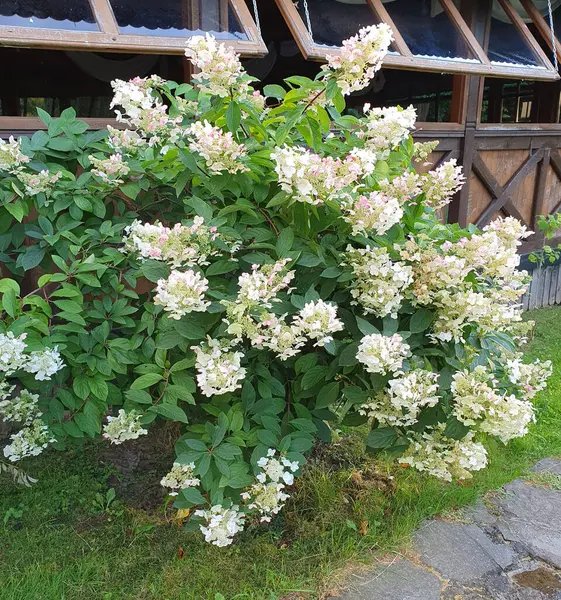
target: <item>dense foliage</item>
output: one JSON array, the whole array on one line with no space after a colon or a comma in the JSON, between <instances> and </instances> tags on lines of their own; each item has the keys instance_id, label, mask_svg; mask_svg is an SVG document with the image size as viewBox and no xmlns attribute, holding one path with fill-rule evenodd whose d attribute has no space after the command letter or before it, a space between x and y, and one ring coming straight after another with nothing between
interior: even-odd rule
<instances>
[{"instance_id":1,"label":"dense foliage","mask_svg":"<svg viewBox=\"0 0 561 600\"><path fill-rule=\"evenodd\" d=\"M392 450L403 463L445 479L462 478L487 464L483 438L488 433L505 441L524 434L534 416L531 398L544 386L549 364L525 364L515 348L527 331L516 303L528 283L526 274L518 271L517 245L527 233L515 219L498 219L481 232L442 224L439 213L462 183L461 171L452 160L421 176L415 172L414 162L425 161L435 145L412 143L415 109L364 107L364 117L344 116L344 95L366 86L378 68L392 38L387 26L363 29L313 80L297 76L255 92L236 55L209 36L191 39L186 53L197 67L196 87L150 78L113 82L118 119L128 128L91 133L69 108L56 120L39 110L47 129L27 138L0 143L0 248L3 264L2 295L3 323L0 335L0 417L18 426L4 450L6 467L51 445L59 450L100 435L116 445L146 434L155 420L171 420L183 428L176 445L177 459L162 480L179 508L195 508L190 525L200 527L208 542L225 546L251 520L269 521L281 508L295 479L316 439L329 441L340 425L372 424L365 444L372 450Z\"/></svg>"}]
</instances>

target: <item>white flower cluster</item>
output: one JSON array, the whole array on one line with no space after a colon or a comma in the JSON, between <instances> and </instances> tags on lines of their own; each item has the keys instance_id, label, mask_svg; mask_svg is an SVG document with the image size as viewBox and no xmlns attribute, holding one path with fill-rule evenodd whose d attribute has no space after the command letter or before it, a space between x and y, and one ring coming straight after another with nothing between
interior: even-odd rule
<instances>
[{"instance_id":1,"label":"white flower cluster","mask_svg":"<svg viewBox=\"0 0 561 600\"><path fill-rule=\"evenodd\" d=\"M118 154L112 154L108 159L99 159L92 155L88 157L93 166L95 167L91 172L102 180L105 184L116 186L123 183L121 177L125 177L130 172L130 168L127 163L123 161L122 155Z\"/></svg>"},{"instance_id":2,"label":"white flower cluster","mask_svg":"<svg viewBox=\"0 0 561 600\"><path fill-rule=\"evenodd\" d=\"M177 496L179 491L186 488L199 486L200 480L194 476L195 463L191 463L184 465L174 461L171 471L163 477L160 483L163 487L168 487L173 491L169 492L169 496Z\"/></svg>"},{"instance_id":3,"label":"white flower cluster","mask_svg":"<svg viewBox=\"0 0 561 600\"><path fill-rule=\"evenodd\" d=\"M125 228L124 251L138 253L142 259L151 259L163 261L175 268L183 266L206 265L208 257L217 253L212 244L217 237L216 227L207 227L202 217L198 216L193 219L193 224L189 226L177 223L171 228L165 226L156 221L154 224L146 223L142 224L138 219Z\"/></svg>"},{"instance_id":4,"label":"white flower cluster","mask_svg":"<svg viewBox=\"0 0 561 600\"><path fill-rule=\"evenodd\" d=\"M454 193L460 190L465 182L465 178L462 172L462 167L457 166L457 159L451 159L436 169L426 174L421 177L421 188L425 195L425 204L430 207L437 209L444 207L449 203Z\"/></svg>"},{"instance_id":5,"label":"white flower cluster","mask_svg":"<svg viewBox=\"0 0 561 600\"><path fill-rule=\"evenodd\" d=\"M413 284L409 294L411 301L416 304L428 304L434 302L440 292L444 290L451 291L467 290L465 279L473 267L464 259L450 252L446 252L447 246L442 245L440 249L430 241L422 245L410 238L401 251L401 258L411 264L413 271Z\"/></svg>"},{"instance_id":6,"label":"white flower cluster","mask_svg":"<svg viewBox=\"0 0 561 600\"><path fill-rule=\"evenodd\" d=\"M29 425L41 414L38 406L39 396L24 389L16 396L11 396L16 386L9 386L5 380L0 382L0 417L5 421L20 423L24 425Z\"/></svg>"},{"instance_id":7,"label":"white flower cluster","mask_svg":"<svg viewBox=\"0 0 561 600\"><path fill-rule=\"evenodd\" d=\"M196 354L197 382L201 393L206 396L220 395L228 392L232 392L241 387L246 374L246 369L242 367L240 362L244 355L240 352L232 351L229 345L223 344L218 340L209 337L206 342L202 342L199 346L192 347Z\"/></svg>"},{"instance_id":8,"label":"white flower cluster","mask_svg":"<svg viewBox=\"0 0 561 600\"><path fill-rule=\"evenodd\" d=\"M205 312L211 301L205 301L205 293L208 288L208 280L199 273L192 270L185 271L187 272L172 271L167 279L160 279L157 283L157 291L154 297L154 304L159 305L164 307L164 311L169 312L169 317L178 320L183 316L191 312Z\"/></svg>"},{"instance_id":9,"label":"white flower cluster","mask_svg":"<svg viewBox=\"0 0 561 600\"><path fill-rule=\"evenodd\" d=\"M201 525L199 530L203 533L206 542L219 547L224 547L231 544L235 535L243 530L245 519L245 515L239 511L239 507L235 505L230 508L226 508L220 505L214 505L208 510L199 510L195 511L194 516L202 518L206 521L206 525Z\"/></svg>"},{"instance_id":10,"label":"white flower cluster","mask_svg":"<svg viewBox=\"0 0 561 600\"><path fill-rule=\"evenodd\" d=\"M238 56L234 49L220 43L211 35L207 33L205 36L194 36L187 40L185 54L199 71L192 76L193 80L198 82L201 90L211 95L225 97L241 91L241 79L244 71Z\"/></svg>"},{"instance_id":11,"label":"white flower cluster","mask_svg":"<svg viewBox=\"0 0 561 600\"><path fill-rule=\"evenodd\" d=\"M142 435L145 435L149 432L141 426L140 422L141 414L134 410L129 411L128 414L125 410L120 409L117 416L107 416L108 423L103 426L103 437L107 439L113 444L117 445L129 440L136 439Z\"/></svg>"},{"instance_id":12,"label":"white flower cluster","mask_svg":"<svg viewBox=\"0 0 561 600\"><path fill-rule=\"evenodd\" d=\"M416 117L417 119L416 110L412 105L405 109L401 107L376 107L372 108L369 104L365 104L363 110L366 117L366 128L358 133L359 137L364 138L367 146L378 151L382 151L395 148L401 144L415 127Z\"/></svg>"},{"instance_id":13,"label":"white flower cluster","mask_svg":"<svg viewBox=\"0 0 561 600\"><path fill-rule=\"evenodd\" d=\"M439 377L438 373L417 369L406 373L398 373L398 377L389 381L387 390L378 393L374 399L359 408L359 413L374 418L381 423L391 426L409 426L416 423L422 409L435 406L440 399L437 394L439 387L437 382Z\"/></svg>"},{"instance_id":14,"label":"white flower cluster","mask_svg":"<svg viewBox=\"0 0 561 600\"><path fill-rule=\"evenodd\" d=\"M332 333L343 330L344 326L343 322L337 318L337 307L321 300L306 303L296 316L294 320L294 324L302 334L317 342L313 345L322 347L333 340Z\"/></svg>"},{"instance_id":15,"label":"white flower cluster","mask_svg":"<svg viewBox=\"0 0 561 600\"><path fill-rule=\"evenodd\" d=\"M129 81L115 80L110 83L115 94L109 107L120 105L124 110L124 114L119 110L115 111L117 121L127 123L135 127L144 135L150 136L149 144L154 144L164 140L174 141L181 135L182 131L178 125L182 120L181 116L171 118L168 114L166 105L157 97L154 91L164 82L158 75L153 75L147 78L136 77Z\"/></svg>"},{"instance_id":16,"label":"white flower cluster","mask_svg":"<svg viewBox=\"0 0 561 600\"><path fill-rule=\"evenodd\" d=\"M269 449L266 457L262 457L257 463L262 471L256 476L257 482L241 495L244 500L248 501L247 508L251 510L255 510L259 513L261 522L270 522L273 516L277 514L283 507L285 502L290 496L283 491L286 485L292 485L294 478L293 473L299 469L299 464L284 457L275 458L276 450Z\"/></svg>"},{"instance_id":17,"label":"white flower cluster","mask_svg":"<svg viewBox=\"0 0 561 600\"><path fill-rule=\"evenodd\" d=\"M16 433L10 436L11 443L3 448L3 453L6 458L12 462L15 462L27 457L39 455L49 444L56 441L52 436L48 428L41 419L37 418Z\"/></svg>"},{"instance_id":18,"label":"white flower cluster","mask_svg":"<svg viewBox=\"0 0 561 600\"><path fill-rule=\"evenodd\" d=\"M15 389L15 385L10 385L6 379L1 379L0 384L0 417L7 421L17 422L25 427L11 437L12 443L4 448L4 455L11 461L16 461L28 456L34 456L40 454L53 440L48 428L40 418L41 412L38 405L39 397L23 388L16 397L12 395ZM64 366L57 348L36 351L26 354L26 333L16 336L11 331L0 335L0 372L6 377L20 371L32 374L36 380L41 381L48 380Z\"/></svg>"},{"instance_id":19,"label":"white flower cluster","mask_svg":"<svg viewBox=\"0 0 561 600\"><path fill-rule=\"evenodd\" d=\"M206 166L211 174L219 174L224 171L231 173L245 172L250 170L239 160L247 155L245 148L243 144L239 144L235 141L231 132L224 132L221 128L211 125L206 119L203 124L198 121L192 124L186 129L186 134L192 138L188 145L190 150L199 154L205 159Z\"/></svg>"},{"instance_id":20,"label":"white flower cluster","mask_svg":"<svg viewBox=\"0 0 561 600\"><path fill-rule=\"evenodd\" d=\"M385 248L375 248L368 246L364 249L355 249L347 246L347 262L353 270L354 278L352 282L351 293L353 299L352 304L359 304L363 309L365 313L372 313L379 317L390 315L395 317L403 299L405 291L412 281L412 268L408 265L398 261L392 261L388 252Z\"/></svg>"},{"instance_id":21,"label":"white flower cluster","mask_svg":"<svg viewBox=\"0 0 561 600\"><path fill-rule=\"evenodd\" d=\"M482 444L473 441L474 433L470 432L460 440L455 440L444 436L445 425L441 424L433 429L422 433L413 433L407 455L399 459L401 464L408 465L422 472L426 472L441 479L448 481L455 479L466 479L472 477L471 472L481 470L487 466L487 452Z\"/></svg>"},{"instance_id":22,"label":"white flower cluster","mask_svg":"<svg viewBox=\"0 0 561 600\"><path fill-rule=\"evenodd\" d=\"M64 364L61 358L57 347L50 349L45 349L41 351L35 351L31 352L24 368L26 372L34 374L36 380L42 381L46 380L50 380L51 376L63 368Z\"/></svg>"},{"instance_id":23,"label":"white flower cluster","mask_svg":"<svg viewBox=\"0 0 561 600\"><path fill-rule=\"evenodd\" d=\"M288 287L294 276L294 271L286 271L286 266L290 260L288 259L282 259L273 264L257 265L253 264L251 273L244 273L239 277L238 282L239 289L236 303L244 310L250 307L259 306L269 308L272 306L271 302L276 301L275 296L282 290Z\"/></svg>"},{"instance_id":24,"label":"white flower cluster","mask_svg":"<svg viewBox=\"0 0 561 600\"><path fill-rule=\"evenodd\" d=\"M499 217L484 228L483 233L473 235L470 239L464 238L453 247L453 251L460 256L465 257L474 268L481 272L483 276L505 280L511 280L520 262L520 257L517 250L523 239L532 234L519 221L511 217L503 218Z\"/></svg>"},{"instance_id":25,"label":"white flower cluster","mask_svg":"<svg viewBox=\"0 0 561 600\"><path fill-rule=\"evenodd\" d=\"M422 161L426 161L430 154L437 148L439 144L439 140L433 140L435 141L423 142L415 142L413 148L413 160Z\"/></svg>"},{"instance_id":26,"label":"white flower cluster","mask_svg":"<svg viewBox=\"0 0 561 600\"><path fill-rule=\"evenodd\" d=\"M270 350L275 353L280 360L285 360L299 353L301 349L307 341L300 328L293 324L287 324L284 320L271 313L264 313L259 321L255 322L249 317L246 318L246 327L233 325L229 327L229 332L235 331L245 335L250 339L252 345L258 348L265 348Z\"/></svg>"},{"instance_id":27,"label":"white flower cluster","mask_svg":"<svg viewBox=\"0 0 561 600\"><path fill-rule=\"evenodd\" d=\"M63 368L64 364L62 361L57 347L50 349L46 349L25 354L26 345L25 341L27 334L22 334L16 337L11 331L4 334L0 333L0 372L2 372L7 376L21 370L34 375L36 380L49 380L51 376Z\"/></svg>"},{"instance_id":28,"label":"white flower cluster","mask_svg":"<svg viewBox=\"0 0 561 600\"><path fill-rule=\"evenodd\" d=\"M36 195L43 192L47 198L49 198L56 182L62 177L62 173L58 172L54 174L45 169L39 172L33 172L29 173L19 169L15 174L19 181L23 184L25 192L29 195Z\"/></svg>"},{"instance_id":29,"label":"white flower cluster","mask_svg":"<svg viewBox=\"0 0 561 600\"><path fill-rule=\"evenodd\" d=\"M410 171L393 178L391 181L385 180L379 182L380 190L387 196L397 198L402 207L407 201L421 193L420 182L419 184L420 178L418 174L412 171Z\"/></svg>"},{"instance_id":30,"label":"white flower cluster","mask_svg":"<svg viewBox=\"0 0 561 600\"><path fill-rule=\"evenodd\" d=\"M16 140L12 135L7 142L0 138L0 171L13 172L23 165L29 162L30 158L21 151L21 139Z\"/></svg>"},{"instance_id":31,"label":"white flower cluster","mask_svg":"<svg viewBox=\"0 0 561 600\"><path fill-rule=\"evenodd\" d=\"M343 329L343 324L337 317L337 307L321 300L306 303L290 324L285 321L285 316L279 317L265 310L272 307L272 303L279 300L276 296L280 291L287 288L294 276L294 271L286 271L287 258L273 264L253 265L251 273L243 273L238 280L239 290L236 302L222 301L227 308L228 333L234 336L237 343L245 336L250 340L252 345L261 348L266 348L274 352L282 361L296 355L308 340L315 340L315 346L323 346L332 340L332 334Z\"/></svg>"},{"instance_id":32,"label":"white flower cluster","mask_svg":"<svg viewBox=\"0 0 561 600\"><path fill-rule=\"evenodd\" d=\"M139 148L145 147L147 143L145 139L139 135L137 131L130 129L117 129L107 124L107 129L109 134L107 141L108 145L113 149L116 154L135 154Z\"/></svg>"},{"instance_id":33,"label":"white flower cluster","mask_svg":"<svg viewBox=\"0 0 561 600\"><path fill-rule=\"evenodd\" d=\"M552 375L552 364L550 360L541 362L537 360L533 363L528 364L522 362L523 353L514 353L511 355L506 354L504 357L504 368L511 383L518 387L524 399L527 400L532 399L540 391L544 390L547 385L547 379Z\"/></svg>"},{"instance_id":34,"label":"white flower cluster","mask_svg":"<svg viewBox=\"0 0 561 600\"><path fill-rule=\"evenodd\" d=\"M277 147L271 155L276 164L275 168L280 186L284 191L293 195L296 201L316 205L323 204L324 202L337 199L342 189L354 182L362 171L361 165L351 156L344 161L338 158L320 156L303 147Z\"/></svg>"},{"instance_id":35,"label":"white flower cluster","mask_svg":"<svg viewBox=\"0 0 561 600\"><path fill-rule=\"evenodd\" d=\"M15 337L12 331L5 334L0 334L0 370L7 375L9 375L20 369L23 369L27 361L27 357L24 353L27 346L25 342L26 334Z\"/></svg>"},{"instance_id":36,"label":"white flower cluster","mask_svg":"<svg viewBox=\"0 0 561 600\"><path fill-rule=\"evenodd\" d=\"M534 419L534 412L532 404L528 401L520 400L513 395L500 394L495 388L492 381L492 376L484 366L477 366L471 373L467 371L458 371L453 376L452 389L454 405L453 413L460 422L497 437L506 444L510 439L524 436L528 430L528 426Z\"/></svg>"},{"instance_id":37,"label":"white flower cluster","mask_svg":"<svg viewBox=\"0 0 561 600\"><path fill-rule=\"evenodd\" d=\"M343 41L341 50L338 55L327 55L327 64L322 69L325 73L332 74L344 95L360 90L366 87L380 68L383 60L393 39L391 28L382 22L381 24L360 29L357 35Z\"/></svg>"},{"instance_id":38,"label":"white flower cluster","mask_svg":"<svg viewBox=\"0 0 561 600\"><path fill-rule=\"evenodd\" d=\"M352 235L367 234L372 231L379 235L383 235L386 232L394 225L399 223L404 214L398 198L387 196L382 191L375 191L365 195L361 195L356 198L352 198L348 200L344 200L341 204L344 220L352 225Z\"/></svg>"},{"instance_id":39,"label":"white flower cluster","mask_svg":"<svg viewBox=\"0 0 561 600\"><path fill-rule=\"evenodd\" d=\"M403 365L403 360L411 356L411 351L409 345L403 341L402 335L396 333L391 336L386 336L379 334L371 334L362 338L356 356L357 360L364 365L367 372L375 374L382 374L399 371Z\"/></svg>"}]
</instances>

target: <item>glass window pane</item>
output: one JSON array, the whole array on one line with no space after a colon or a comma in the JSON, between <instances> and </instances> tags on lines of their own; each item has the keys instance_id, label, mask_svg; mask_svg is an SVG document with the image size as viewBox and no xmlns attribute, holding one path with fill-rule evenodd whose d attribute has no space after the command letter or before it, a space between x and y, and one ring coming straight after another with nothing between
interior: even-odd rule
<instances>
[{"instance_id":1,"label":"glass window pane","mask_svg":"<svg viewBox=\"0 0 561 600\"><path fill-rule=\"evenodd\" d=\"M533 53L518 30L512 23L493 17L491 23L489 38L488 56L493 64L502 65L514 65L532 67L536 67L541 66Z\"/></svg>"},{"instance_id":2,"label":"glass window pane","mask_svg":"<svg viewBox=\"0 0 561 600\"><path fill-rule=\"evenodd\" d=\"M438 3L431 0L392 0L383 4L414 55L425 58L455 60L460 61L479 62L473 55L454 25L449 19Z\"/></svg>"},{"instance_id":3,"label":"glass window pane","mask_svg":"<svg viewBox=\"0 0 561 600\"><path fill-rule=\"evenodd\" d=\"M356 35L360 28L376 24L379 22L371 9L366 2L360 3L349 3L338 0L307 0L308 9L313 39L316 44L332 47L341 47L342 41ZM303 23L308 27L304 1L299 1L298 10Z\"/></svg>"},{"instance_id":4,"label":"glass window pane","mask_svg":"<svg viewBox=\"0 0 561 600\"><path fill-rule=\"evenodd\" d=\"M219 39L248 39L227 0L157 0L112 0L111 3L120 32L126 34L179 37L188 37L206 32L210 32Z\"/></svg>"},{"instance_id":5,"label":"glass window pane","mask_svg":"<svg viewBox=\"0 0 561 600\"><path fill-rule=\"evenodd\" d=\"M94 18L89 0L0 0L0 26L24 27L50 29L85 31L98 31L98 27Z\"/></svg>"}]
</instances>

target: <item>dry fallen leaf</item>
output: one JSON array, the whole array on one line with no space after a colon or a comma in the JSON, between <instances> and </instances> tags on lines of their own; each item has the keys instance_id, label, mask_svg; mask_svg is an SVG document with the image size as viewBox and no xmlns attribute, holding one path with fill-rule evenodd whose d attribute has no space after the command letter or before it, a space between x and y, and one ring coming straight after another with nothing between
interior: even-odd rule
<instances>
[{"instance_id":1,"label":"dry fallen leaf","mask_svg":"<svg viewBox=\"0 0 561 600\"><path fill-rule=\"evenodd\" d=\"M185 554L185 553L182 547L180 545L177 549L177 558L180 559L184 558Z\"/></svg>"},{"instance_id":2,"label":"dry fallen leaf","mask_svg":"<svg viewBox=\"0 0 561 600\"><path fill-rule=\"evenodd\" d=\"M364 536L367 535L369 527L369 523L367 520L363 520L360 524L358 531L359 534Z\"/></svg>"}]
</instances>

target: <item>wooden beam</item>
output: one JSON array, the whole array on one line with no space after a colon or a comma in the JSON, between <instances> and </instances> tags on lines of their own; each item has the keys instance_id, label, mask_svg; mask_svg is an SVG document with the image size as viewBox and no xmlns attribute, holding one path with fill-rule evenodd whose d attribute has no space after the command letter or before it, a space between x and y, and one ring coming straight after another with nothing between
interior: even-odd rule
<instances>
[{"instance_id":1,"label":"wooden beam","mask_svg":"<svg viewBox=\"0 0 561 600\"><path fill-rule=\"evenodd\" d=\"M111 35L119 35L119 28L117 23L111 6L110 5L109 0L90 0L90 3L94 17L96 20L101 31Z\"/></svg>"},{"instance_id":2,"label":"wooden beam","mask_svg":"<svg viewBox=\"0 0 561 600\"><path fill-rule=\"evenodd\" d=\"M544 213L544 211L546 196L546 187L551 155L551 148L544 148L542 161L538 164L538 170L535 187L534 198L532 213L532 226L539 244L543 245L545 238L544 233L538 230L538 216Z\"/></svg>"},{"instance_id":3,"label":"wooden beam","mask_svg":"<svg viewBox=\"0 0 561 600\"><path fill-rule=\"evenodd\" d=\"M535 153L528 157L523 164L500 191L497 187L498 195L483 212L477 220L477 226L482 226L488 223L495 212L505 207L515 189L520 183L524 179L543 157L543 149L539 149ZM483 169L481 163L474 159L477 164L477 168L480 173L483 173L487 180L481 179L485 186L492 185L496 185L496 181L488 169ZM513 205L511 204L506 209L512 209Z\"/></svg>"},{"instance_id":4,"label":"wooden beam","mask_svg":"<svg viewBox=\"0 0 561 600\"><path fill-rule=\"evenodd\" d=\"M489 65L492 64L483 48L471 30L462 17L460 12L456 7L453 0L439 0L442 6L452 22L475 56L481 63Z\"/></svg>"},{"instance_id":5,"label":"wooden beam","mask_svg":"<svg viewBox=\"0 0 561 600\"><path fill-rule=\"evenodd\" d=\"M498 0L498 1L506 14L511 20L513 24L518 30L534 54L537 60L550 72L556 73L555 69L548 58L543 51L540 45L531 33L518 12L512 5L509 0Z\"/></svg>"},{"instance_id":6,"label":"wooden beam","mask_svg":"<svg viewBox=\"0 0 561 600\"><path fill-rule=\"evenodd\" d=\"M367 0L370 6L380 21L389 25L392 30L394 38L394 45L397 51L402 55L412 57L413 54L390 15L380 0Z\"/></svg>"},{"instance_id":7,"label":"wooden beam","mask_svg":"<svg viewBox=\"0 0 561 600\"><path fill-rule=\"evenodd\" d=\"M552 52L555 51L557 54L558 60L561 61L561 44L556 36L554 39L555 43L555 48L552 44L552 39L551 30L549 25L531 0L520 0L521 3L528 15L532 20L538 31Z\"/></svg>"}]
</instances>

